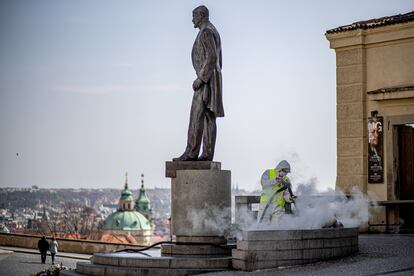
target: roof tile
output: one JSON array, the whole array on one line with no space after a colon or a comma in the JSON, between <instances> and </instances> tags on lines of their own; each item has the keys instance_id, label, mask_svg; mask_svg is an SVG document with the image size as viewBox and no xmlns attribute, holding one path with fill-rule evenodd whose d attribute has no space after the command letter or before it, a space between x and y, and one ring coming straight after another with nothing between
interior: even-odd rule
<instances>
[{"instance_id":1,"label":"roof tile","mask_svg":"<svg viewBox=\"0 0 414 276\"><path fill-rule=\"evenodd\" d=\"M380 27L388 25L403 23L414 21L414 11L412 11L407 13L390 16L386 16L384 17L361 21L355 22L351 24L342 26L332 29L326 31L327 34L343 32L359 29L367 29Z\"/></svg>"}]
</instances>

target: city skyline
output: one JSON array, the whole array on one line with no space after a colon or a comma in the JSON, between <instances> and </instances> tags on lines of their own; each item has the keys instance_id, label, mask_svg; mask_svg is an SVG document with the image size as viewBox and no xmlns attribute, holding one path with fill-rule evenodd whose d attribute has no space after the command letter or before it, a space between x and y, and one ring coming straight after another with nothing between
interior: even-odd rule
<instances>
[{"instance_id":1,"label":"city skyline","mask_svg":"<svg viewBox=\"0 0 414 276\"><path fill-rule=\"evenodd\" d=\"M164 1L61 1L1 1L0 6L0 60L0 126L2 133L0 148L0 187L28 187L36 185L42 188L118 188L124 182L124 173L128 170L130 188L139 188L141 172L145 174L146 188L169 188L169 181L165 176L165 161L180 155L185 147L189 111L192 95L191 85L195 77L190 58L192 44L197 33L191 22L192 10L202 3L209 8L211 21L220 31L223 46L223 88L225 117L218 120L218 134L215 160L222 162L222 168L232 170L232 183L246 190L258 190L261 173L266 169L275 166L280 159L288 159L292 164L292 185L313 181L319 189L334 188L336 173L336 116L335 55L324 35L326 30L357 21L412 11L414 7L411 1L394 1L315 1L282 2L278 1L182 1L169 5Z\"/></svg>"}]
</instances>

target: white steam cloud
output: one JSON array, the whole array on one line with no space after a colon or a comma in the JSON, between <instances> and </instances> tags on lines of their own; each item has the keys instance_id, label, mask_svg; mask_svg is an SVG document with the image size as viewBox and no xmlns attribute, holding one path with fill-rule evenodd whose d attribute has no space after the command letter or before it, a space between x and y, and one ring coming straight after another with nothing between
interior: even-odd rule
<instances>
[{"instance_id":1,"label":"white steam cloud","mask_svg":"<svg viewBox=\"0 0 414 276\"><path fill-rule=\"evenodd\" d=\"M191 209L187 210L186 221L189 222L189 227L191 227L194 234L203 235L223 235L227 237L231 222L231 212L230 207L216 206L211 206L204 204L204 209Z\"/></svg>"},{"instance_id":2,"label":"white steam cloud","mask_svg":"<svg viewBox=\"0 0 414 276\"><path fill-rule=\"evenodd\" d=\"M245 229L252 230L281 230L304 229L319 229L325 226L332 225L336 220L342 223L344 227L359 227L367 224L370 216L369 212L369 208L372 201L357 188L355 186L348 196L340 190L330 190L323 192L318 192L313 181L309 184L305 185L299 185L296 192L297 198L292 208L294 212L293 214L285 214L276 223L259 223L251 221L250 225L246 224L247 220L243 224Z\"/></svg>"}]
</instances>

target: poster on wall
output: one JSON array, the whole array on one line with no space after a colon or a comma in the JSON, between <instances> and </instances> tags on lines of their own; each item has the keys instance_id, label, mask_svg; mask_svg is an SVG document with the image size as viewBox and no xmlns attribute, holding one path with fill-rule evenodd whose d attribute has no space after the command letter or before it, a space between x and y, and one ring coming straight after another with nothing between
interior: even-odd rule
<instances>
[{"instance_id":1,"label":"poster on wall","mask_svg":"<svg viewBox=\"0 0 414 276\"><path fill-rule=\"evenodd\" d=\"M368 119L368 183L383 183L384 179L383 156L384 158L383 139L383 117L377 117L376 112L372 112L372 117Z\"/></svg>"}]
</instances>

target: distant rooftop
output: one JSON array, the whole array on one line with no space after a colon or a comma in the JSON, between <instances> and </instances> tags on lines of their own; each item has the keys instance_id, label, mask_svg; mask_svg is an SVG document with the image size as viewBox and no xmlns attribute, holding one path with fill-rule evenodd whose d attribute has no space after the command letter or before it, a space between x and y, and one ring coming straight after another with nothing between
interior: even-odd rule
<instances>
[{"instance_id":1,"label":"distant rooftop","mask_svg":"<svg viewBox=\"0 0 414 276\"><path fill-rule=\"evenodd\" d=\"M414 21L414 11L412 11L407 13L389 16L367 20L355 22L351 24L342 26L332 29L326 31L327 34L343 32L359 29L368 29L380 27L390 25L409 22Z\"/></svg>"}]
</instances>

